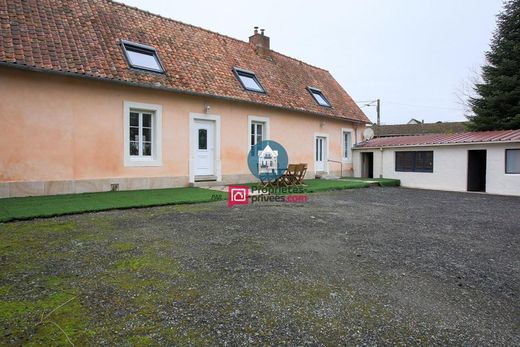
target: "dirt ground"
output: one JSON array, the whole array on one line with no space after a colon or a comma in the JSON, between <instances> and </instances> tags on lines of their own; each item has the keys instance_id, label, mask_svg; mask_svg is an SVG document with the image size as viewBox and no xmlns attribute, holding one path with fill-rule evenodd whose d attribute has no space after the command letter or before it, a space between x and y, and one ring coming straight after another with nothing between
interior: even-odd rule
<instances>
[{"instance_id":1,"label":"dirt ground","mask_svg":"<svg viewBox=\"0 0 520 347\"><path fill-rule=\"evenodd\" d=\"M520 198L395 188L372 188L311 194L307 204L268 203L228 208L226 202L106 212L14 223L0 224L0 344L91 345L390 345L496 345L511 346L520 344Z\"/></svg>"}]
</instances>

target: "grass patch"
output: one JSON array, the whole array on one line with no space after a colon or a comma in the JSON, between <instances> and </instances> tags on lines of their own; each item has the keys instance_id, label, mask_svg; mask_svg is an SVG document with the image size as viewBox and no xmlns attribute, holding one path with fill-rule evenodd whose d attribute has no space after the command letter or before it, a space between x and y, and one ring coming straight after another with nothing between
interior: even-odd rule
<instances>
[{"instance_id":1,"label":"grass patch","mask_svg":"<svg viewBox=\"0 0 520 347\"><path fill-rule=\"evenodd\" d=\"M130 242L118 242L111 245L111 248L118 252L128 252L133 250L137 247L136 246L134 243Z\"/></svg>"},{"instance_id":2,"label":"grass patch","mask_svg":"<svg viewBox=\"0 0 520 347\"><path fill-rule=\"evenodd\" d=\"M198 188L189 188L178 188L149 190L93 193L15 198L0 199L0 222L29 219L41 217L49 217L107 210L145 207L178 204L184 204L208 202L215 200L215 195L220 195L220 199L227 199L227 193Z\"/></svg>"},{"instance_id":3,"label":"grass patch","mask_svg":"<svg viewBox=\"0 0 520 347\"><path fill-rule=\"evenodd\" d=\"M18 337L18 343L26 345L69 345L67 337L77 343L85 339L87 331L86 326L85 313L77 297L70 293L65 293L59 292L36 300L14 301L4 300L0 301L0 321L5 328L4 334L13 335Z\"/></svg>"}]
</instances>

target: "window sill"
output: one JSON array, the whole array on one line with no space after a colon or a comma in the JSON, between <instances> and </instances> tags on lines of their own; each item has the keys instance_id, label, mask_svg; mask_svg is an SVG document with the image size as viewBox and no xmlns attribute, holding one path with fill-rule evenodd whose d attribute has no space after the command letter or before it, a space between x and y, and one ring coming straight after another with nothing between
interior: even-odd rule
<instances>
[{"instance_id":1,"label":"window sill","mask_svg":"<svg viewBox=\"0 0 520 347\"><path fill-rule=\"evenodd\" d=\"M162 164L161 160L154 159L136 158L125 158L125 162L124 163L125 167L155 167L162 166Z\"/></svg>"}]
</instances>

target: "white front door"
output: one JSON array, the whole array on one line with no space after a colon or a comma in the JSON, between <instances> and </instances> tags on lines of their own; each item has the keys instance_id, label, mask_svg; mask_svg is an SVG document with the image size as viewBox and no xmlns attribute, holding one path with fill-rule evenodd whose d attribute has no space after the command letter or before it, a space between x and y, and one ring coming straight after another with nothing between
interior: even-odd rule
<instances>
[{"instance_id":1,"label":"white front door","mask_svg":"<svg viewBox=\"0 0 520 347\"><path fill-rule=\"evenodd\" d=\"M215 176L215 121L195 120L193 130L193 137L196 141L193 141L193 150L195 154L195 176Z\"/></svg>"},{"instance_id":2,"label":"white front door","mask_svg":"<svg viewBox=\"0 0 520 347\"><path fill-rule=\"evenodd\" d=\"M327 159L326 150L326 137L317 136L315 139L315 171L318 172L322 172L326 171L326 163Z\"/></svg>"}]
</instances>

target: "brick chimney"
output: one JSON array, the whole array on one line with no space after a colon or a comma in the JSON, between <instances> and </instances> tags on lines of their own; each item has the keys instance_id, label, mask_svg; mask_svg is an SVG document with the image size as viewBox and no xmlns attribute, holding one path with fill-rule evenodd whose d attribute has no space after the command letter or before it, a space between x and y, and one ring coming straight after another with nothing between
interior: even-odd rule
<instances>
[{"instance_id":1,"label":"brick chimney","mask_svg":"<svg viewBox=\"0 0 520 347\"><path fill-rule=\"evenodd\" d=\"M256 48L257 54L262 55L260 56L265 56L269 55L270 49L270 38L264 34L265 30L266 29L260 29L260 34L258 31L258 27L254 27L254 33L253 35L249 37L249 43L253 44Z\"/></svg>"}]
</instances>

